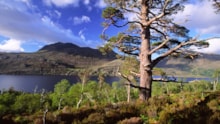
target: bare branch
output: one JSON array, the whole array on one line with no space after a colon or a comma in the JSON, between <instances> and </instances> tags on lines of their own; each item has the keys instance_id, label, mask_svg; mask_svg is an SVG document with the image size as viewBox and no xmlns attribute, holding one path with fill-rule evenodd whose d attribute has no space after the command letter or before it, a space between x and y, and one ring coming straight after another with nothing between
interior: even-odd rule
<instances>
[{"instance_id":1,"label":"bare branch","mask_svg":"<svg viewBox=\"0 0 220 124\"><path fill-rule=\"evenodd\" d=\"M128 85L134 88L138 88L140 90L150 90L148 88L135 85L131 83L132 81L126 76L120 73L117 73L129 82L124 84L127 85Z\"/></svg>"},{"instance_id":2,"label":"bare branch","mask_svg":"<svg viewBox=\"0 0 220 124\"><path fill-rule=\"evenodd\" d=\"M220 1L218 0L213 0L214 2L214 7L216 8L217 12L220 12Z\"/></svg>"},{"instance_id":3,"label":"bare branch","mask_svg":"<svg viewBox=\"0 0 220 124\"><path fill-rule=\"evenodd\" d=\"M166 46L166 43L170 40L168 39L167 39L164 41L158 46L150 51L149 54L152 54L163 47L165 44Z\"/></svg>"},{"instance_id":4,"label":"bare branch","mask_svg":"<svg viewBox=\"0 0 220 124\"><path fill-rule=\"evenodd\" d=\"M106 40L108 39L104 38L106 30L110 27L111 24L109 23L105 23L104 29L103 30L101 36L103 36L102 39Z\"/></svg>"},{"instance_id":5,"label":"bare branch","mask_svg":"<svg viewBox=\"0 0 220 124\"><path fill-rule=\"evenodd\" d=\"M161 18L166 15L166 12L165 12L169 2L169 0L166 0L164 5L163 8L162 13L158 14L160 15L154 16L154 18L150 19L145 26L149 26L150 25L155 21Z\"/></svg>"},{"instance_id":6,"label":"bare branch","mask_svg":"<svg viewBox=\"0 0 220 124\"><path fill-rule=\"evenodd\" d=\"M149 20L145 26L148 26L152 24L152 23L160 18L161 18L166 14L164 12L160 14Z\"/></svg>"},{"instance_id":7,"label":"bare branch","mask_svg":"<svg viewBox=\"0 0 220 124\"><path fill-rule=\"evenodd\" d=\"M140 15L140 13L134 10L128 9L123 7L122 9L128 12L133 13L139 15Z\"/></svg>"},{"instance_id":8,"label":"bare branch","mask_svg":"<svg viewBox=\"0 0 220 124\"><path fill-rule=\"evenodd\" d=\"M121 36L123 37L119 37L121 38L114 44L118 44L122 43L123 39L127 36L125 35Z\"/></svg>"},{"instance_id":9,"label":"bare branch","mask_svg":"<svg viewBox=\"0 0 220 124\"><path fill-rule=\"evenodd\" d=\"M137 77L140 77L140 74L132 71L129 72Z\"/></svg>"},{"instance_id":10,"label":"bare branch","mask_svg":"<svg viewBox=\"0 0 220 124\"><path fill-rule=\"evenodd\" d=\"M132 48L134 49L128 50L124 49L119 47L119 50L127 54L134 55L134 56L138 56L140 54L138 53L132 53L140 48L137 47Z\"/></svg>"},{"instance_id":11,"label":"bare branch","mask_svg":"<svg viewBox=\"0 0 220 124\"><path fill-rule=\"evenodd\" d=\"M165 39L167 35L161 31L156 28L151 26L150 28L152 29L163 36Z\"/></svg>"},{"instance_id":12,"label":"bare branch","mask_svg":"<svg viewBox=\"0 0 220 124\"><path fill-rule=\"evenodd\" d=\"M135 23L140 25L143 26L143 24L141 22L137 21L129 21L124 24L122 25L117 25L116 23L112 23L115 27L119 28L127 26L128 24Z\"/></svg>"}]
</instances>

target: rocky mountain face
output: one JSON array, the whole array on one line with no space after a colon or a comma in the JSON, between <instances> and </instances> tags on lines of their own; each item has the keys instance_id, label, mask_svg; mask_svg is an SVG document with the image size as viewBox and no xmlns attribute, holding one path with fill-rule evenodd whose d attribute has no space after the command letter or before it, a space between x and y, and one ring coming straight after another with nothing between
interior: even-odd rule
<instances>
[{"instance_id":1,"label":"rocky mountain face","mask_svg":"<svg viewBox=\"0 0 220 124\"><path fill-rule=\"evenodd\" d=\"M54 44L48 45L44 47L37 52L33 53L0 53L0 74L29 74L56 75L68 75L77 73L80 69L87 68L92 68L96 70L94 71L100 70L100 68L106 68L101 66L113 60L114 60L116 54L113 52L109 54L105 55L104 55L96 49L86 48L79 47L73 44L69 43L56 43Z\"/></svg>"}]
</instances>

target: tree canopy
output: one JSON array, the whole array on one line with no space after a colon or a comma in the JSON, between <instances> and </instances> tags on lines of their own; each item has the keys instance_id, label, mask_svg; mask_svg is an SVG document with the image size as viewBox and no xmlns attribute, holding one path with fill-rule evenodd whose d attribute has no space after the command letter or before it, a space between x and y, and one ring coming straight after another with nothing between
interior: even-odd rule
<instances>
[{"instance_id":1,"label":"tree canopy","mask_svg":"<svg viewBox=\"0 0 220 124\"><path fill-rule=\"evenodd\" d=\"M188 0L104 0L109 5L103 11L102 16L105 20L103 23L104 28L103 32L101 36L106 42L105 46L102 47L102 51L108 51L116 48L120 51L128 55L136 56L136 57L140 62L139 72L140 74L140 84L139 88L140 92L139 97L140 99L144 100L148 99L151 95L151 88L153 79L152 76L152 71L155 66L163 59L167 57L172 55L185 57L187 58L194 59L198 54L192 50L192 46L197 47L206 47L209 45L204 41L199 41L195 38L191 38L188 34L189 30L174 21L174 15L183 10L184 8L184 3ZM114 27L121 28L121 30L117 30L119 33L114 36L109 36L106 34L106 30L113 26ZM157 57L152 58L155 54Z\"/></svg>"}]
</instances>

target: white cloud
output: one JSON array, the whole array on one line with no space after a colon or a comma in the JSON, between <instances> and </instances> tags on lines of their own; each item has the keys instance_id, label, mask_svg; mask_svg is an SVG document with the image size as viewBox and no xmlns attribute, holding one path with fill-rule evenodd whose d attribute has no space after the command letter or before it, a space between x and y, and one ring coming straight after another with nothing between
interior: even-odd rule
<instances>
[{"instance_id":1,"label":"white cloud","mask_svg":"<svg viewBox=\"0 0 220 124\"><path fill-rule=\"evenodd\" d=\"M54 5L58 7L65 7L71 5L78 6L79 4L79 0L43 0L44 3L49 6Z\"/></svg>"},{"instance_id":2,"label":"white cloud","mask_svg":"<svg viewBox=\"0 0 220 124\"><path fill-rule=\"evenodd\" d=\"M28 6L30 7L31 5L31 0L20 0L23 2Z\"/></svg>"},{"instance_id":3,"label":"white cloud","mask_svg":"<svg viewBox=\"0 0 220 124\"><path fill-rule=\"evenodd\" d=\"M20 40L12 39L7 40L2 42L4 43L0 43L0 51L3 52L24 52L24 50L21 46L22 44Z\"/></svg>"},{"instance_id":4,"label":"white cloud","mask_svg":"<svg viewBox=\"0 0 220 124\"><path fill-rule=\"evenodd\" d=\"M87 23L91 21L90 17L84 15L81 17L74 17L73 20L74 25L82 24L83 23Z\"/></svg>"},{"instance_id":5,"label":"white cloud","mask_svg":"<svg viewBox=\"0 0 220 124\"><path fill-rule=\"evenodd\" d=\"M7 2L7 0L1 0L0 3L0 20L1 18L0 25L0 35L1 35L10 39L16 39L23 42L36 41L40 41L46 43L51 43L59 41L66 42L74 42L80 46L84 46L84 43L80 42L79 43L80 39L77 35L76 37L71 30L62 28L63 27L58 24L54 23L50 18L46 16L41 17L43 16L39 13L36 13L28 10L27 6L24 5L17 1L13 1Z\"/></svg>"},{"instance_id":6,"label":"white cloud","mask_svg":"<svg viewBox=\"0 0 220 124\"><path fill-rule=\"evenodd\" d=\"M212 38L206 41L209 43L209 47L207 48L201 49L197 49L196 51L204 53L213 54L220 54L220 46L219 48L220 44L220 38Z\"/></svg>"},{"instance_id":7,"label":"white cloud","mask_svg":"<svg viewBox=\"0 0 220 124\"><path fill-rule=\"evenodd\" d=\"M86 5L89 5L90 4L90 0L84 0L84 2L82 2Z\"/></svg>"},{"instance_id":8,"label":"white cloud","mask_svg":"<svg viewBox=\"0 0 220 124\"><path fill-rule=\"evenodd\" d=\"M83 3L86 7L88 11L91 11L92 9L91 5L90 7L91 0L84 0Z\"/></svg>"},{"instance_id":9,"label":"white cloud","mask_svg":"<svg viewBox=\"0 0 220 124\"><path fill-rule=\"evenodd\" d=\"M34 5L31 0L14 0L10 1L6 0L0 0L0 36L9 39L7 43L5 40L3 44L1 38L0 40L1 50L6 50L4 46L10 46L6 44L12 43L11 39L12 40L16 39L17 42L13 42L17 46L21 47L14 47L15 51L23 51L25 48L25 51L31 51L33 46L35 51L37 49L35 45L32 45L33 42L37 42L44 45L52 43L59 41L60 42L71 42L80 46L85 46L96 47L96 44L100 44L100 41L92 40L85 36L84 30L78 34L74 34L70 28L63 28L67 25L62 25L60 21L63 21L64 14L61 13L61 9L54 10L56 9L49 7L50 11L46 12L47 8L41 9L40 6ZM75 18L75 22L73 23L77 24L88 23L92 21L88 16L80 16ZM90 2L86 7L91 5L91 0L89 1L84 1L86 3ZM24 48L22 50L21 44ZM72 17L72 23L74 19ZM13 50L8 49L12 52ZM65 0L61 1L66 2ZM50 1L46 0L44 1Z\"/></svg>"},{"instance_id":10,"label":"white cloud","mask_svg":"<svg viewBox=\"0 0 220 124\"><path fill-rule=\"evenodd\" d=\"M185 8L183 12L178 13L175 17L175 21L180 24L185 26L190 29L195 29L196 33L202 35L206 34L219 35L220 33L220 25L219 21L220 19L220 15L215 13L215 11L213 8L211 1L205 0L203 1L198 1L195 3L189 3L185 5Z\"/></svg>"},{"instance_id":11,"label":"white cloud","mask_svg":"<svg viewBox=\"0 0 220 124\"><path fill-rule=\"evenodd\" d=\"M102 44L103 43L97 40L88 40L90 39L86 38L85 31L88 29L85 28L83 29L81 29L78 33L79 36L84 43L88 46L92 48L97 49L97 46L101 46Z\"/></svg>"},{"instance_id":12,"label":"white cloud","mask_svg":"<svg viewBox=\"0 0 220 124\"><path fill-rule=\"evenodd\" d=\"M96 1L95 6L100 8L104 8L108 5L103 1L105 0L97 0L97 3Z\"/></svg>"},{"instance_id":13,"label":"white cloud","mask_svg":"<svg viewBox=\"0 0 220 124\"><path fill-rule=\"evenodd\" d=\"M59 19L62 15L62 13L60 11L56 10L50 11L52 10L47 10L46 13L52 18L54 18Z\"/></svg>"},{"instance_id":14,"label":"white cloud","mask_svg":"<svg viewBox=\"0 0 220 124\"><path fill-rule=\"evenodd\" d=\"M63 29L57 26L51 21L49 17L43 17L41 21L40 18L42 18L37 15L30 15L14 11L5 11L0 9L0 16L1 20L0 27L1 28L0 33L1 34L7 37L14 37L15 39L28 40L33 40L35 39L40 40L46 42L56 42L57 40L64 41L72 41L75 40L71 38L66 36L66 33L70 33L65 29ZM77 39L76 36L75 39Z\"/></svg>"},{"instance_id":15,"label":"white cloud","mask_svg":"<svg viewBox=\"0 0 220 124\"><path fill-rule=\"evenodd\" d=\"M84 34L84 30L86 29L81 29L83 30L80 30L78 34L83 41L87 40L86 39Z\"/></svg>"}]
</instances>

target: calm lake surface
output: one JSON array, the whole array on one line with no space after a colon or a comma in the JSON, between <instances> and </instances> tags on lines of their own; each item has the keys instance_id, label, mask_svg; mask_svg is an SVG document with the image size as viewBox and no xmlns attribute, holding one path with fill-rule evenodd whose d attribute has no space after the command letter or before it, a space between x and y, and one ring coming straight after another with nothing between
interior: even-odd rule
<instances>
[{"instance_id":1,"label":"calm lake surface","mask_svg":"<svg viewBox=\"0 0 220 124\"><path fill-rule=\"evenodd\" d=\"M63 79L67 79L72 84L79 82L79 78L76 76L54 76L36 75L0 75L0 90L8 90L8 89L13 87L15 90L27 92L34 92L36 89L39 93L42 89L45 89L47 91L53 91L54 87L55 84L59 82ZM197 80L204 80L211 81L211 78L177 78L178 80L182 80L188 82L188 81ZM104 82L111 83L115 81L119 81L121 79L118 77L106 77ZM97 77L93 76L90 80L96 80L97 82Z\"/></svg>"},{"instance_id":2,"label":"calm lake surface","mask_svg":"<svg viewBox=\"0 0 220 124\"><path fill-rule=\"evenodd\" d=\"M79 82L79 78L76 76L54 76L36 75L0 75L0 90L8 90L8 89L13 87L15 90L27 92L34 92L34 90L40 91L43 89L45 89L47 91L53 91L54 87L55 84L59 82L63 79L67 79L72 84ZM115 81L117 81L120 79L117 77L106 77L105 80L107 83L111 83ZM90 81L91 80L97 80L97 77L91 77Z\"/></svg>"}]
</instances>

